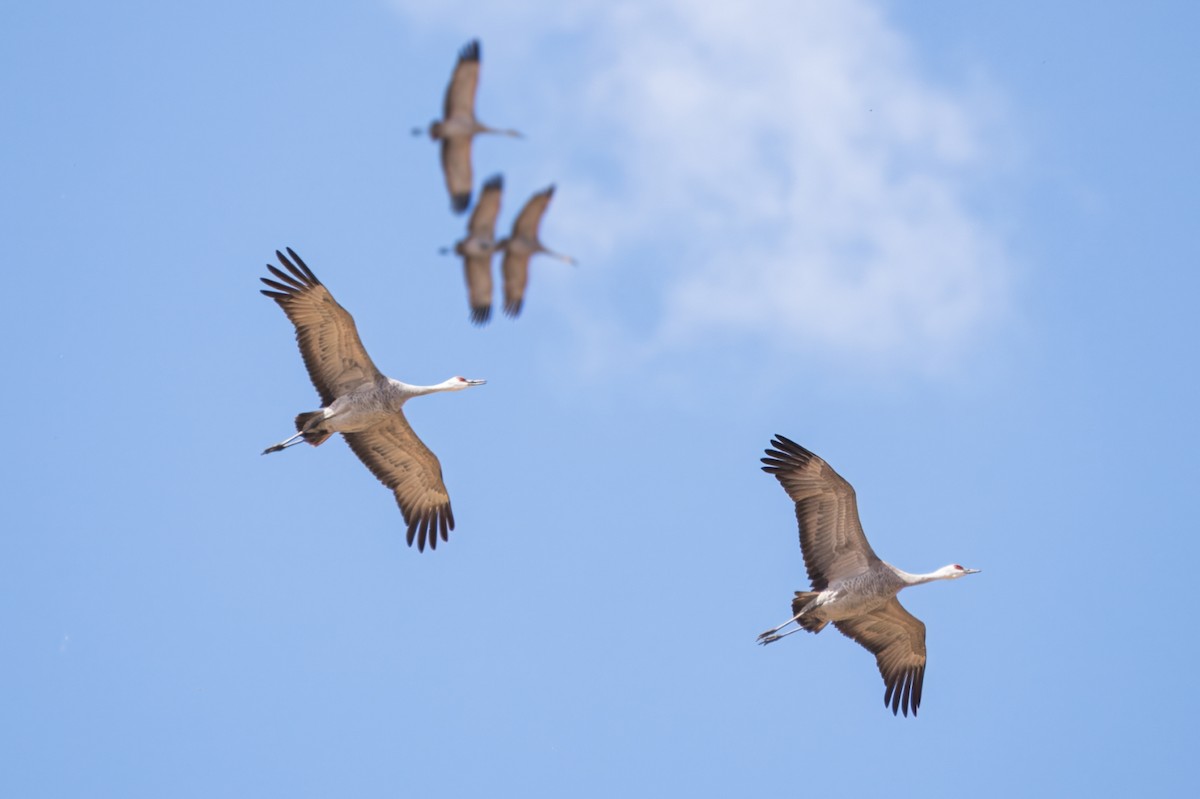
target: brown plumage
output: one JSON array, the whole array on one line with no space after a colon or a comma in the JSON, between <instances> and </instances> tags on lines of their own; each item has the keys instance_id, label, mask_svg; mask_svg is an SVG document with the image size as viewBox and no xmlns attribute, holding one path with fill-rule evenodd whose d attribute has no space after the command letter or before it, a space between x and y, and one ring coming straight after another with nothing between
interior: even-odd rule
<instances>
[{"instance_id":1,"label":"brown plumage","mask_svg":"<svg viewBox=\"0 0 1200 799\"><path fill-rule=\"evenodd\" d=\"M442 391L457 391L486 381L455 377L434 386L414 386L386 377L373 364L360 339L353 319L290 247L287 256L276 250L277 257L286 271L267 264L273 278L260 278L268 288L261 292L276 301L294 325L302 359L324 407L296 416L296 435L265 450L264 454L279 451L303 440L317 447L335 432L341 432L352 450L376 477L393 492L407 525L407 543L436 548L438 536L445 542L455 523L439 460L412 431L401 408L410 397Z\"/></svg>"},{"instance_id":2,"label":"brown plumage","mask_svg":"<svg viewBox=\"0 0 1200 799\"><path fill-rule=\"evenodd\" d=\"M901 709L906 716L909 708L916 717L921 700L926 662L925 624L906 611L895 596L886 603L862 616L834 622L837 629L876 656L877 666L886 687L884 699L885 706L890 706L894 714Z\"/></svg>"}]
</instances>

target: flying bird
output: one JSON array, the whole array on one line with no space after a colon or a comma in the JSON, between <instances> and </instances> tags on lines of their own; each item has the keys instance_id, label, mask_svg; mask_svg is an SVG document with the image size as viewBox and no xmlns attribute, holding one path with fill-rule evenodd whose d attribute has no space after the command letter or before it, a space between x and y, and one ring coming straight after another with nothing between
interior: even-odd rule
<instances>
[{"instance_id":1,"label":"flying bird","mask_svg":"<svg viewBox=\"0 0 1200 799\"><path fill-rule=\"evenodd\" d=\"M529 198L514 223L511 235L495 246L505 252L502 265L505 301L504 310L507 315L514 318L520 314L528 279L529 262L532 255L542 253L569 264L576 264L575 258L549 250L539 241L539 229L542 218L556 188L552 185Z\"/></svg>"},{"instance_id":2,"label":"flying bird","mask_svg":"<svg viewBox=\"0 0 1200 799\"><path fill-rule=\"evenodd\" d=\"M443 119L433 121L427 129L415 128L412 134L419 135L427 131L432 140L441 140L441 159L446 185L451 197L451 207L457 213L465 212L469 206L473 184L471 149L473 136L480 133L490 133L515 137L522 137L516 130L491 128L476 120L474 107L480 67L480 43L476 38L462 47L445 95Z\"/></svg>"},{"instance_id":3,"label":"flying bird","mask_svg":"<svg viewBox=\"0 0 1200 799\"><path fill-rule=\"evenodd\" d=\"M319 410L300 413L295 419L296 434L264 450L263 454L277 452L303 441L317 447L335 432L341 433L353 452L382 483L392 490L407 525L407 540L410 547L416 539L419 552L428 544L436 550L438 535L445 542L454 526L453 513L438 459L413 432L401 408L411 397L446 391L457 391L484 384L486 380L455 377L433 386L410 385L383 375L373 364L360 339L352 316L345 310L290 247L286 256L277 250L276 255L286 272L268 263L267 268L275 278L259 278L268 287L260 292L275 300L294 325L301 356L323 406Z\"/></svg>"},{"instance_id":4,"label":"flying bird","mask_svg":"<svg viewBox=\"0 0 1200 799\"><path fill-rule=\"evenodd\" d=\"M468 236L456 243L453 251L462 256L472 322L477 325L485 324L490 320L493 292L492 261L497 247L495 236L495 222L499 211L503 182L502 176L496 175L486 181L468 224ZM443 254L451 251L443 248Z\"/></svg>"},{"instance_id":5,"label":"flying bird","mask_svg":"<svg viewBox=\"0 0 1200 799\"><path fill-rule=\"evenodd\" d=\"M801 547L812 591L796 592L792 604L793 615L788 621L759 635L758 642L765 645L801 629L818 634L831 621L838 630L874 654L886 688L884 705L915 717L921 700L926 660L925 625L902 607L896 596L901 589L937 580L954 579L980 571L953 564L926 574L909 574L879 559L865 537L858 518L855 490L819 456L778 434L762 459L764 471L775 475L795 504ZM797 628L780 633L793 623Z\"/></svg>"}]
</instances>

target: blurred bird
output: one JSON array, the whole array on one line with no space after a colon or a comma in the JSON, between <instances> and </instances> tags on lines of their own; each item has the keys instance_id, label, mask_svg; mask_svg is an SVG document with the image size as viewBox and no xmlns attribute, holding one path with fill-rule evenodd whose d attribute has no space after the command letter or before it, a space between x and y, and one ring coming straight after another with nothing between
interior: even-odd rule
<instances>
[{"instance_id":1,"label":"blurred bird","mask_svg":"<svg viewBox=\"0 0 1200 799\"><path fill-rule=\"evenodd\" d=\"M495 175L486 181L468 224L468 235L455 244L453 251L462 256L472 322L477 325L484 325L490 320L493 292L492 260L497 248L495 237L495 223L499 211L503 182L502 175ZM443 255L452 251L447 248L441 248Z\"/></svg>"},{"instance_id":2,"label":"blurred bird","mask_svg":"<svg viewBox=\"0 0 1200 799\"><path fill-rule=\"evenodd\" d=\"M415 537L420 552L427 542L435 550L439 534L444 542L454 527L453 514L438 459L413 432L401 408L411 397L443 391L457 391L484 384L485 380L454 377L433 386L410 385L384 376L373 364L358 335L352 316L340 305L290 247L287 256L275 251L286 272L268 263L267 268L276 279L260 278L269 289L260 292L276 301L295 326L298 345L311 380L324 406L319 410L301 413L295 419L296 434L264 450L263 454L280 451L303 441L317 447L335 432L340 432L354 453L383 484L392 490L407 525L407 541L411 547Z\"/></svg>"},{"instance_id":3,"label":"blurred bird","mask_svg":"<svg viewBox=\"0 0 1200 799\"><path fill-rule=\"evenodd\" d=\"M428 128L413 128L413 135L420 135L427 131L431 139L441 140L441 160L446 184L451 197L451 207L457 213L465 212L469 206L473 184L471 149L473 136L480 133L490 133L521 138L520 132L509 129L495 129L482 124L476 119L474 110L480 65L480 42L476 39L466 44L461 50L445 95L443 120L433 121Z\"/></svg>"},{"instance_id":4,"label":"blurred bird","mask_svg":"<svg viewBox=\"0 0 1200 799\"><path fill-rule=\"evenodd\" d=\"M860 525L854 489L818 456L778 434L762 460L764 471L775 475L795 504L802 552L813 590L796 593L792 605L793 615L788 621L759 635L758 642L765 645L802 629L817 634L831 621L837 629L874 654L886 687L884 704L896 712L916 715L921 699L926 660L925 625L906 611L895 596L901 589L937 580L958 578L979 572L954 563L927 574L909 574L879 559L868 543ZM797 628L779 633L794 622Z\"/></svg>"},{"instance_id":5,"label":"blurred bird","mask_svg":"<svg viewBox=\"0 0 1200 799\"><path fill-rule=\"evenodd\" d=\"M514 223L511 235L497 244L496 248L505 251L502 268L503 272L505 301L504 310L507 315L515 318L520 314L528 279L529 262L532 255L541 253L573 265L577 263L574 258L549 250L539 241L539 229L542 217L556 188L552 185L533 195L523 208Z\"/></svg>"}]
</instances>

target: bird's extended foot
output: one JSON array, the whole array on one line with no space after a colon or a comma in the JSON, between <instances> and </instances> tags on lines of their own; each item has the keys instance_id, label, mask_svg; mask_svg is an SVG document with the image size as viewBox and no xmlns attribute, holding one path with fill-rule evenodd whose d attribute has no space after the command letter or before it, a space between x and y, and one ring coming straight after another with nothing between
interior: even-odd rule
<instances>
[{"instance_id":1,"label":"bird's extended foot","mask_svg":"<svg viewBox=\"0 0 1200 799\"><path fill-rule=\"evenodd\" d=\"M262 452L263 455L283 450L299 442L303 438L304 432L298 432L278 444L269 447Z\"/></svg>"},{"instance_id":2,"label":"bird's extended foot","mask_svg":"<svg viewBox=\"0 0 1200 799\"><path fill-rule=\"evenodd\" d=\"M774 642L783 636L769 631L758 636L757 643L761 645L765 645Z\"/></svg>"}]
</instances>

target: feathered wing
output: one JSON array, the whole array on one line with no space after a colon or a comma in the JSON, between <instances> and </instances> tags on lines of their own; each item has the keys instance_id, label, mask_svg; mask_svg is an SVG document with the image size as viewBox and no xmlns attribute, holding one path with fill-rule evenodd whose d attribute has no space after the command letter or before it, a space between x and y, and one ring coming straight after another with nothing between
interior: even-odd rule
<instances>
[{"instance_id":1,"label":"feathered wing","mask_svg":"<svg viewBox=\"0 0 1200 799\"><path fill-rule=\"evenodd\" d=\"M552 185L533 195L527 202L519 214L513 226L513 237L523 237L532 242L537 242L541 220L552 197L556 187Z\"/></svg>"},{"instance_id":2,"label":"feathered wing","mask_svg":"<svg viewBox=\"0 0 1200 799\"><path fill-rule=\"evenodd\" d=\"M472 140L471 136L454 136L441 139L441 159L445 182L450 195L452 209L457 213L464 213L469 206L472 190L473 175L471 159Z\"/></svg>"},{"instance_id":3,"label":"feathered wing","mask_svg":"<svg viewBox=\"0 0 1200 799\"><path fill-rule=\"evenodd\" d=\"M416 538L419 551L423 551L427 540L431 549L436 549L439 535L443 541L448 540L448 531L454 529L454 520L439 461L412 430L401 412L389 421L362 432L342 433L350 448L376 477L393 492L407 525L407 542L411 546Z\"/></svg>"},{"instance_id":4,"label":"feathered wing","mask_svg":"<svg viewBox=\"0 0 1200 799\"><path fill-rule=\"evenodd\" d=\"M471 237L490 241L494 239L496 221L500 207L500 202L503 186L503 177L499 175L493 175L483 185L479 199L468 223L468 232Z\"/></svg>"},{"instance_id":5,"label":"feathered wing","mask_svg":"<svg viewBox=\"0 0 1200 799\"><path fill-rule=\"evenodd\" d=\"M774 449L766 449L763 470L775 475L795 504L801 548L809 578L815 591L825 590L831 582L863 572L872 564L879 561L866 539L859 520L854 489L822 459L803 447L778 434L771 442Z\"/></svg>"},{"instance_id":6,"label":"feathered wing","mask_svg":"<svg viewBox=\"0 0 1200 799\"><path fill-rule=\"evenodd\" d=\"M516 318L520 313L522 308L524 295L528 280L528 269L531 253L514 251L511 247L506 247L502 265L504 289L504 310L507 316Z\"/></svg>"},{"instance_id":7,"label":"feathered wing","mask_svg":"<svg viewBox=\"0 0 1200 799\"><path fill-rule=\"evenodd\" d=\"M469 42L461 48L458 59L447 88L444 103L444 118L460 117L469 120L474 120L474 107L480 67L480 47L478 39Z\"/></svg>"},{"instance_id":8,"label":"feathered wing","mask_svg":"<svg viewBox=\"0 0 1200 799\"><path fill-rule=\"evenodd\" d=\"M469 256L464 258L464 270L472 321L477 325L483 325L490 319L493 293L492 258L492 252L484 256Z\"/></svg>"},{"instance_id":9,"label":"feathered wing","mask_svg":"<svg viewBox=\"0 0 1200 799\"><path fill-rule=\"evenodd\" d=\"M905 610L894 596L888 603L870 613L848 620L833 622L837 629L875 655L878 667L886 687L884 700L885 706L891 706L894 714L901 710L906 717L910 709L915 718L921 701L926 662L925 625Z\"/></svg>"},{"instance_id":10,"label":"feathered wing","mask_svg":"<svg viewBox=\"0 0 1200 799\"><path fill-rule=\"evenodd\" d=\"M267 268L278 279L260 278L271 289L260 291L277 302L296 328L296 337L305 366L324 406L328 406L337 398L364 384L373 383L381 376L368 355L359 337L353 318L335 299L291 248L287 248L288 257L277 250L276 255L286 272L268 263Z\"/></svg>"}]
</instances>

